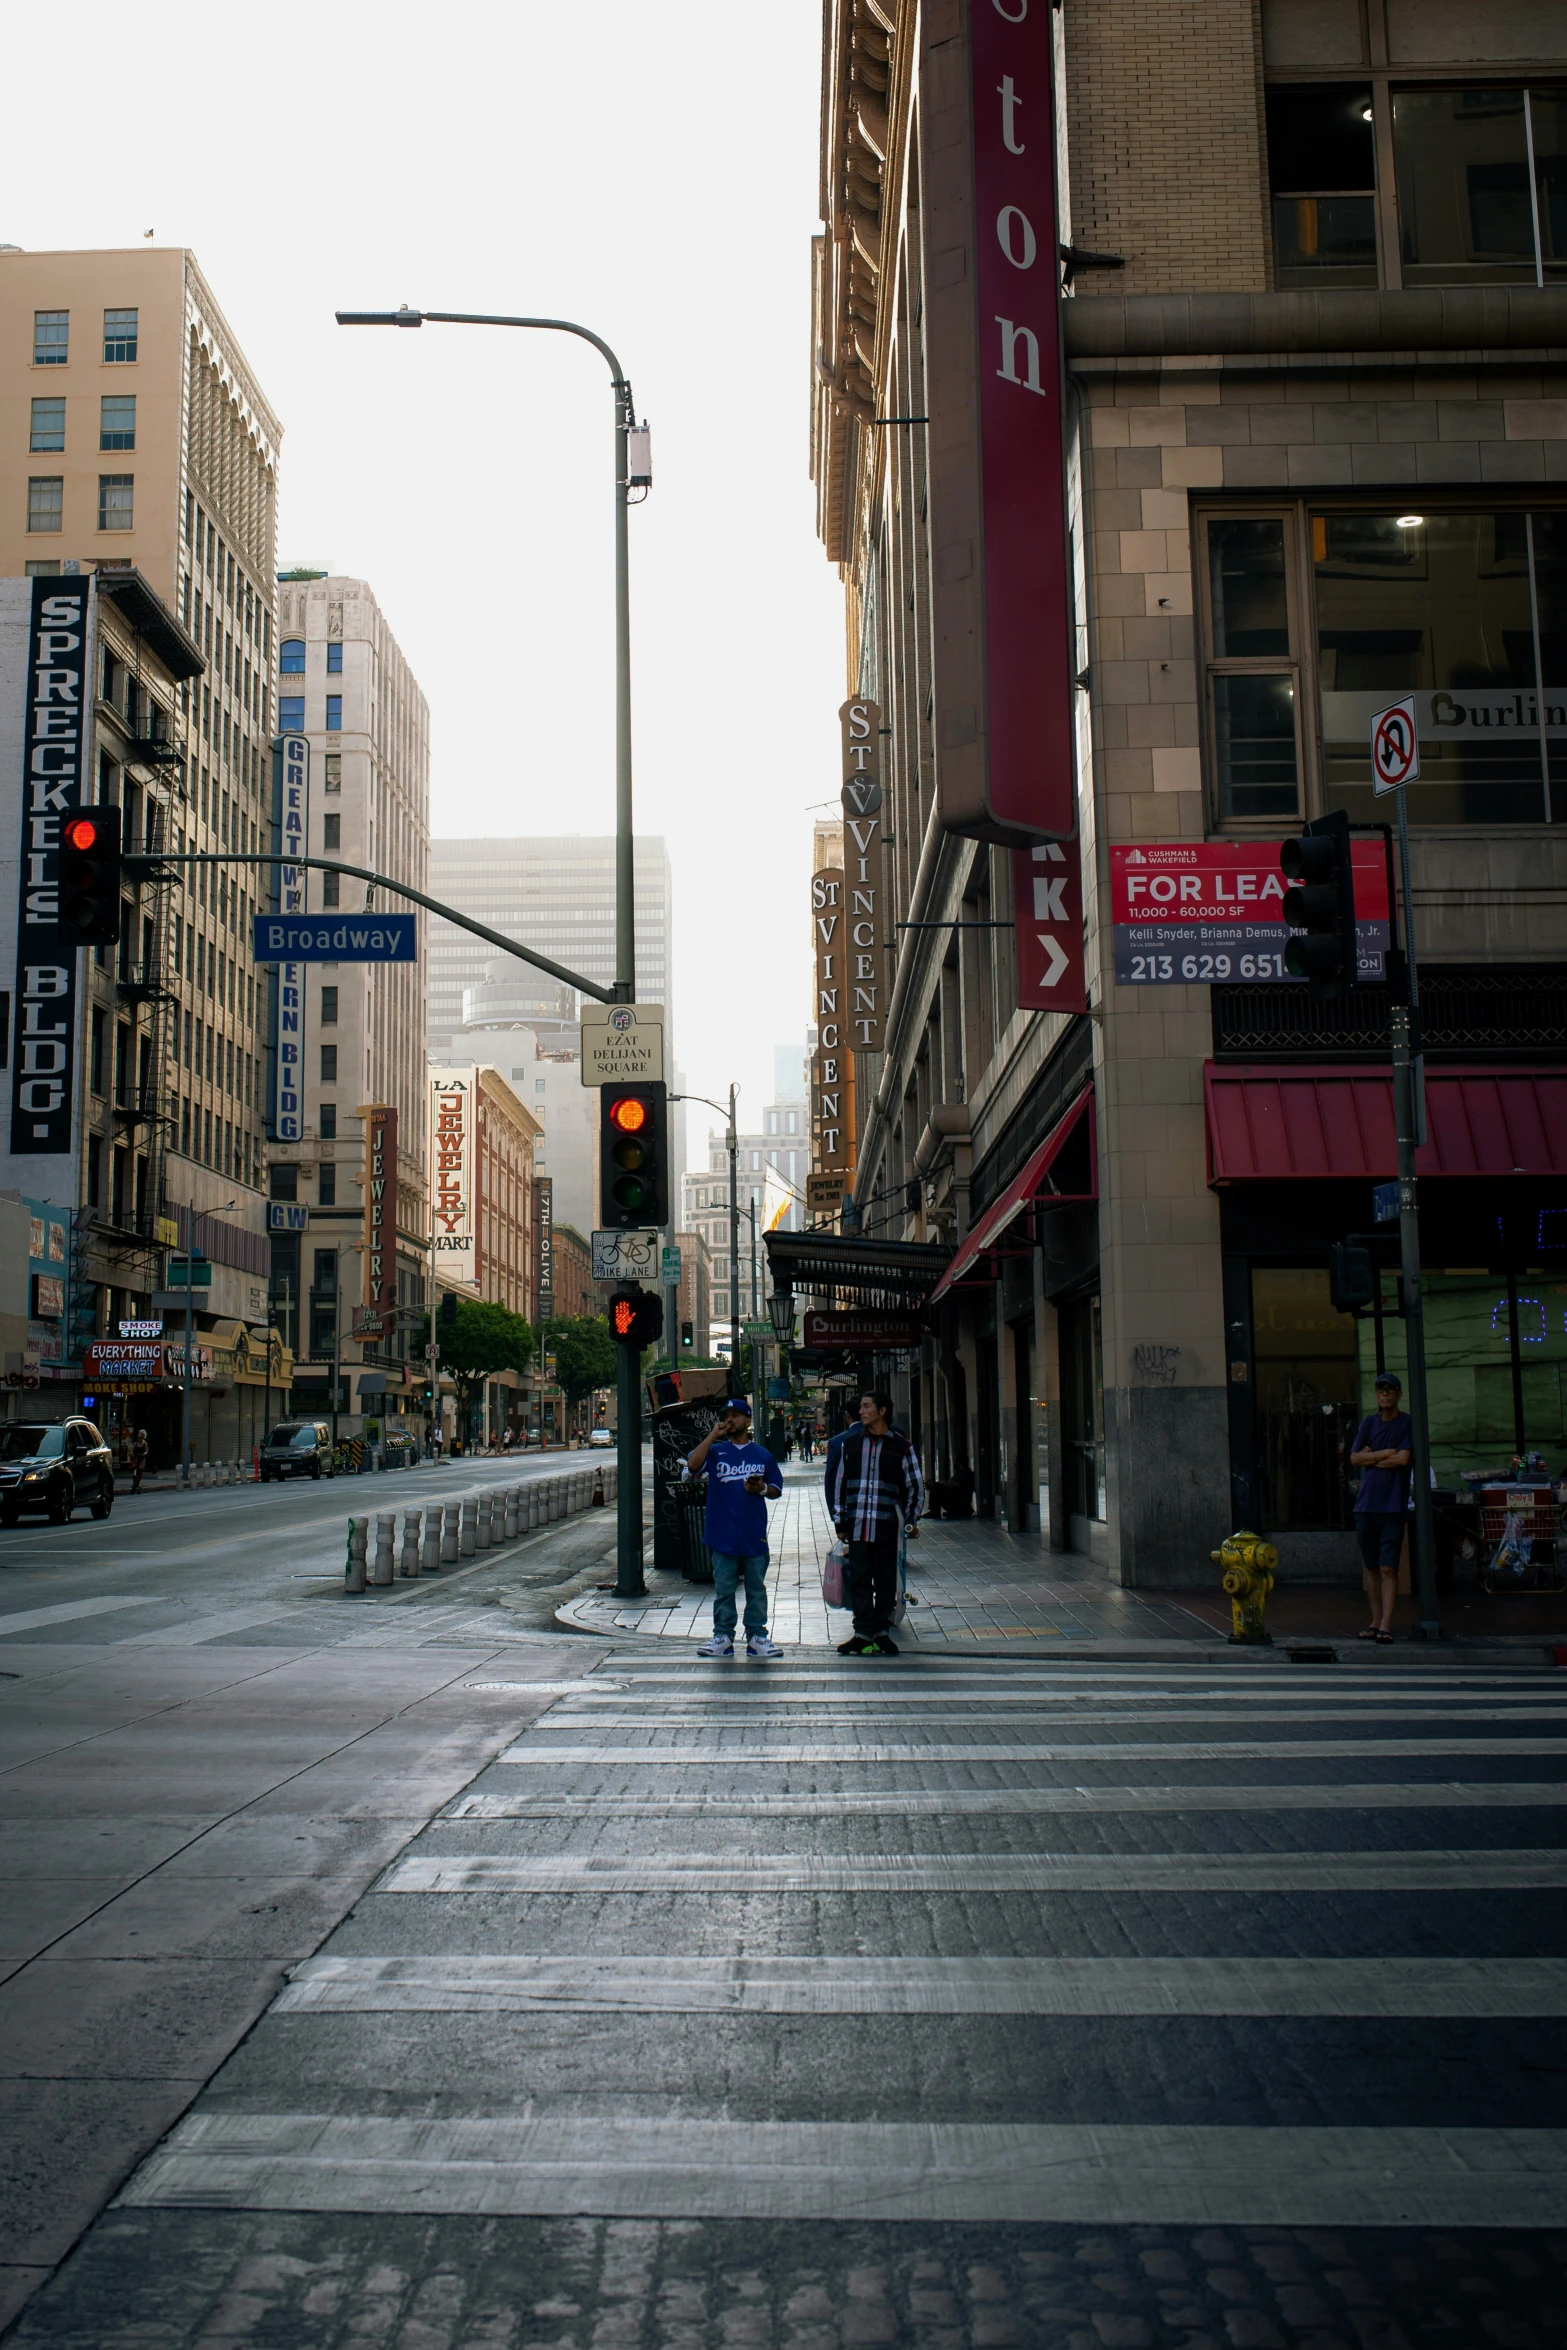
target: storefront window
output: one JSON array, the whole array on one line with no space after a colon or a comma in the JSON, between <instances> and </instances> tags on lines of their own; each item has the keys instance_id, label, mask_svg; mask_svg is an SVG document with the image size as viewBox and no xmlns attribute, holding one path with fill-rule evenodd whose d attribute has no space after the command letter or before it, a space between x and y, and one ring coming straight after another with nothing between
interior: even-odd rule
<instances>
[{"instance_id":1,"label":"storefront window","mask_svg":"<svg viewBox=\"0 0 1567 2350\"><path fill-rule=\"evenodd\" d=\"M1563 516L1439 511L1312 514L1311 533L1326 804L1365 822L1377 815L1370 782L1369 721L1388 701L1413 693L1421 742L1421 775L1408 789L1411 820L1434 824L1532 823L1567 816L1567 549Z\"/></svg>"},{"instance_id":2,"label":"storefront window","mask_svg":"<svg viewBox=\"0 0 1567 2350\"><path fill-rule=\"evenodd\" d=\"M1423 1286L1432 1468L1440 1487L1457 1487L1466 1473L1506 1474L1516 1453L1541 1453L1553 1474L1562 1468L1567 1447L1563 1392L1567 1369L1567 1281L1541 1273L1506 1276L1466 1270L1428 1271ZM1375 1368L1375 1330L1369 1319L1360 1325L1360 1381L1365 1410L1370 1410ZM1402 1377L1408 1370L1402 1320L1384 1321L1385 1360Z\"/></svg>"},{"instance_id":3,"label":"storefront window","mask_svg":"<svg viewBox=\"0 0 1567 2350\"><path fill-rule=\"evenodd\" d=\"M1269 1531L1337 1530L1350 1524L1346 1471L1348 1444L1360 1413L1356 1322L1332 1307L1325 1268L1255 1267L1252 1273L1254 1397L1259 1502L1263 1527Z\"/></svg>"},{"instance_id":4,"label":"storefront window","mask_svg":"<svg viewBox=\"0 0 1567 2350\"><path fill-rule=\"evenodd\" d=\"M1103 1381L1100 1300L1097 1296L1059 1309L1064 1474L1068 1515L1103 1523L1106 1517Z\"/></svg>"}]
</instances>

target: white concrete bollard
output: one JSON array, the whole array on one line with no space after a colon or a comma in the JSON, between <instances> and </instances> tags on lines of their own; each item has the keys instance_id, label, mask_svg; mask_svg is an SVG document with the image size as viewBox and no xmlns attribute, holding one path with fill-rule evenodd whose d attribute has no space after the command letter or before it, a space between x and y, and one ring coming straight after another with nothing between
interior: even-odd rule
<instances>
[{"instance_id":1,"label":"white concrete bollard","mask_svg":"<svg viewBox=\"0 0 1567 2350\"><path fill-rule=\"evenodd\" d=\"M373 1562L370 1568L369 1579L374 1586L389 1586L394 1578L396 1519L395 1512L378 1514L375 1519L375 1542Z\"/></svg>"},{"instance_id":2,"label":"white concrete bollard","mask_svg":"<svg viewBox=\"0 0 1567 2350\"><path fill-rule=\"evenodd\" d=\"M351 1517L348 1522L348 1543L345 1567L345 1592L362 1593L366 1586L366 1560L369 1520L363 1517Z\"/></svg>"},{"instance_id":3,"label":"white concrete bollard","mask_svg":"<svg viewBox=\"0 0 1567 2350\"><path fill-rule=\"evenodd\" d=\"M460 1554L460 1504L454 1500L440 1505L441 1517L441 1530L439 1548L439 1560L441 1565L456 1564Z\"/></svg>"},{"instance_id":4,"label":"white concrete bollard","mask_svg":"<svg viewBox=\"0 0 1567 2350\"><path fill-rule=\"evenodd\" d=\"M524 1489L522 1500L522 1515L525 1528L530 1531L535 1529L540 1522L538 1480L530 1480Z\"/></svg>"},{"instance_id":5,"label":"white concrete bollard","mask_svg":"<svg viewBox=\"0 0 1567 2350\"><path fill-rule=\"evenodd\" d=\"M507 1541L515 1540L521 1530L519 1505L521 1497L519 1486L512 1485L505 1488L504 1503L504 1534Z\"/></svg>"},{"instance_id":6,"label":"white concrete bollard","mask_svg":"<svg viewBox=\"0 0 1567 2350\"><path fill-rule=\"evenodd\" d=\"M493 1498L489 1491L483 1491L476 1499L475 1547L477 1552L487 1551L492 1545L492 1520Z\"/></svg>"},{"instance_id":7,"label":"white concrete bollard","mask_svg":"<svg viewBox=\"0 0 1567 2350\"><path fill-rule=\"evenodd\" d=\"M437 1573L440 1567L443 1514L442 1505L426 1506L423 1512L423 1532L419 1552L421 1573Z\"/></svg>"},{"instance_id":8,"label":"white concrete bollard","mask_svg":"<svg viewBox=\"0 0 1567 2350\"><path fill-rule=\"evenodd\" d=\"M401 1579L416 1579L420 1571L420 1541L423 1513L416 1507L403 1511L403 1529L399 1559L398 1573Z\"/></svg>"},{"instance_id":9,"label":"white concrete bollard","mask_svg":"<svg viewBox=\"0 0 1567 2350\"><path fill-rule=\"evenodd\" d=\"M459 1533L458 1549L460 1557L471 1557L476 1554L477 1518L478 1505L476 1497L465 1497L460 1504Z\"/></svg>"}]
</instances>

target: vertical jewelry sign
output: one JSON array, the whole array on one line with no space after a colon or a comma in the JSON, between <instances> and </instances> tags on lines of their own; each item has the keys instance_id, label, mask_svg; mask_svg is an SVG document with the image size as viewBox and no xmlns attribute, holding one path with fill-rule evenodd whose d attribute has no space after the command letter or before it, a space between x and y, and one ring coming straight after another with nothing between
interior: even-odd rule
<instances>
[{"instance_id":1,"label":"vertical jewelry sign","mask_svg":"<svg viewBox=\"0 0 1567 2350\"><path fill-rule=\"evenodd\" d=\"M844 778L841 795L844 818L844 974L847 1039L855 1052L881 1051L883 1043L883 998L886 984L877 932L883 791L880 778L881 714L876 703L855 697L840 707Z\"/></svg>"},{"instance_id":2,"label":"vertical jewelry sign","mask_svg":"<svg viewBox=\"0 0 1567 2350\"><path fill-rule=\"evenodd\" d=\"M19 795L21 824L12 1081L11 1155L15 1158L69 1155L72 1147L76 1029L76 949L59 928L59 842L64 817L83 803L85 711L88 704L90 579L61 577L32 581L24 754L25 790Z\"/></svg>"},{"instance_id":3,"label":"vertical jewelry sign","mask_svg":"<svg viewBox=\"0 0 1567 2350\"><path fill-rule=\"evenodd\" d=\"M305 1028L304 967L296 962L277 965L272 983L275 1004L272 1133L276 1141L297 1143L303 1140L303 1083ZM284 857L308 855L308 802L309 746L303 734L279 736L273 745L274 851ZM306 911L305 865L286 863L273 868L272 904L279 914L302 914Z\"/></svg>"},{"instance_id":4,"label":"vertical jewelry sign","mask_svg":"<svg viewBox=\"0 0 1567 2350\"><path fill-rule=\"evenodd\" d=\"M396 1316L398 1113L396 1106L378 1105L369 1108L365 1121L365 1230L366 1276L364 1286L365 1311L355 1329L369 1334L369 1324L373 1316L383 1337Z\"/></svg>"}]
</instances>

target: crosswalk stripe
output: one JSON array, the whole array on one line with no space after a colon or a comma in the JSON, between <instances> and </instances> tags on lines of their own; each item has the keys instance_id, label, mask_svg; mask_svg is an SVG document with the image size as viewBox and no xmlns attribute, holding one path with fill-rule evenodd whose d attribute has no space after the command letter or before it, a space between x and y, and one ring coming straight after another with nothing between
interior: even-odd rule
<instances>
[{"instance_id":1,"label":"crosswalk stripe","mask_svg":"<svg viewBox=\"0 0 1567 2350\"><path fill-rule=\"evenodd\" d=\"M1552 2017L1567 2013L1567 1974L1556 1960L1381 1957L1369 1959L1248 1958L1242 1967L1229 1958L918 1957L516 1956L319 1957L300 1963L274 2006L277 2013L487 2013L544 2011L622 2012L1113 2016Z\"/></svg>"},{"instance_id":2,"label":"crosswalk stripe","mask_svg":"<svg viewBox=\"0 0 1567 2350\"><path fill-rule=\"evenodd\" d=\"M1567 1854L1543 1850L1427 1852L1149 1853L951 1855L686 1853L604 1858L596 1855L496 1856L413 1854L395 1863L373 1889L383 1893L693 1893L708 1897L721 1892L798 1893L903 1891L936 1893L1088 1891L1460 1891L1557 1887L1567 1884Z\"/></svg>"},{"instance_id":3,"label":"crosswalk stripe","mask_svg":"<svg viewBox=\"0 0 1567 2350\"><path fill-rule=\"evenodd\" d=\"M1558 2226L1567 2182L1567 2133L1537 2130L1398 2128L751 2122L685 2118L535 2119L507 2115L443 2119L220 2111L188 2115L122 2191L121 2206L348 2212L703 2218L893 2219L1196 2225L1360 2226L1371 2211L1379 2225L1538 2228Z\"/></svg>"},{"instance_id":4,"label":"crosswalk stripe","mask_svg":"<svg viewBox=\"0 0 1567 2350\"><path fill-rule=\"evenodd\" d=\"M163 1594L135 1596L103 1596L53 1604L0 1616L0 1637L99 1615L161 1603Z\"/></svg>"},{"instance_id":5,"label":"crosswalk stripe","mask_svg":"<svg viewBox=\"0 0 1567 2350\"><path fill-rule=\"evenodd\" d=\"M946 1762L986 1763L1125 1758L1179 1760L1354 1758L1478 1755L1567 1756L1567 1739L1538 1737L1433 1739L1222 1740L1078 1743L923 1742L902 1744L794 1743L772 1747L571 1746L526 1742L506 1750L498 1759L503 1763L554 1768L631 1766L706 1770L719 1761L725 1769L749 1765L839 1764L853 1769L868 1764Z\"/></svg>"},{"instance_id":6,"label":"crosswalk stripe","mask_svg":"<svg viewBox=\"0 0 1567 2350\"><path fill-rule=\"evenodd\" d=\"M1014 1712L998 1719L980 1708L925 1715L914 1727L967 1725L978 1729L1005 1728L1123 1726L1133 1723L1180 1725L1196 1722L1277 1722L1281 1717L1273 1707L1214 1710L1198 1706L1177 1712L1130 1705L1115 1710ZM739 1712L665 1716L580 1714L557 1706L547 1718L550 1732L636 1730L650 1734L735 1729L764 1732L771 1729L791 1738L801 1729L828 1727L785 1717L774 1721ZM1567 1710L1560 1705L1522 1705L1508 1709L1478 1708L1460 1712L1450 1706L1402 1706L1391 1703L1373 1708L1349 1710L1335 1706L1294 1710L1287 1716L1291 1725L1319 1722L1345 1723L1385 1718L1409 1721L1558 1722L1567 1736ZM834 1730L852 1732L861 1727L890 1728L898 1726L896 1715L869 1703L851 1716L830 1721Z\"/></svg>"},{"instance_id":7,"label":"crosswalk stripe","mask_svg":"<svg viewBox=\"0 0 1567 2350\"><path fill-rule=\"evenodd\" d=\"M1266 1788L1199 1785L953 1789L940 1792L895 1789L845 1790L818 1795L745 1795L745 1816L830 1817L845 1813L940 1815L1030 1813L1240 1812L1252 1817L1274 1810L1500 1809L1567 1806L1567 1782L1381 1782L1370 1779L1352 1784L1293 1784ZM710 1792L696 1795L522 1795L475 1793L458 1797L441 1816L446 1819L575 1818L591 1814L659 1816L714 1813L732 1818L736 1808L731 1792Z\"/></svg>"},{"instance_id":8,"label":"crosswalk stripe","mask_svg":"<svg viewBox=\"0 0 1567 2350\"><path fill-rule=\"evenodd\" d=\"M1007 1707L1038 1703L1111 1705L1216 1703L1295 1710L1325 1702L1358 1708L1408 1705L1411 1694L1427 1702L1466 1710L1479 1703L1554 1704L1559 1711L1563 1700L1541 1676L1530 1683L1499 1689L1472 1687L1450 1693L1426 1686L1413 1693L1380 1685L1369 1689L1294 1685L1261 1691L1254 1685L1231 1689L1127 1685L1120 1692L1101 1687L1086 1691L1034 1684L1005 1689L963 1691L958 1703ZM713 1689L704 1695L642 1694L625 1686L603 1690L584 1680L560 1689L578 1707L593 1714L647 1712L669 1720L730 1707L750 1712L771 1708L819 1706L833 1713L870 1704L904 1710L954 1703L954 1685L912 1688L892 1683L868 1688L863 1681L833 1689L794 1691L774 1688L770 1675L751 1684ZM528 1689L526 1683L473 1683L470 1687Z\"/></svg>"}]
</instances>

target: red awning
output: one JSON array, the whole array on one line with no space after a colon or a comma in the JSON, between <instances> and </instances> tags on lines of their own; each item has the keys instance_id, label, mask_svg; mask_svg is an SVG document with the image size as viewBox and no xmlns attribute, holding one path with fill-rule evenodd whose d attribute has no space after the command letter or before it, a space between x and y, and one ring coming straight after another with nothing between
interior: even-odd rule
<instances>
[{"instance_id":1,"label":"red awning","mask_svg":"<svg viewBox=\"0 0 1567 2350\"><path fill-rule=\"evenodd\" d=\"M1083 1088L1050 1134L966 1236L930 1297L933 1306L995 1245L1020 1213L1036 1199L1058 1155L1092 1105L1093 1089L1091 1082ZM1096 1190L1085 1194L1046 1194L1047 1202L1097 1197ZM1090 1121L1090 1147L1094 1129Z\"/></svg>"},{"instance_id":2,"label":"red awning","mask_svg":"<svg viewBox=\"0 0 1567 2350\"><path fill-rule=\"evenodd\" d=\"M1246 1068L1208 1063L1205 1070L1211 1184L1242 1181L1331 1177L1389 1179L1397 1173L1391 1072L1372 1068ZM1428 1069L1426 1083L1428 1141L1416 1157L1420 1176L1567 1176L1567 1071Z\"/></svg>"}]
</instances>

